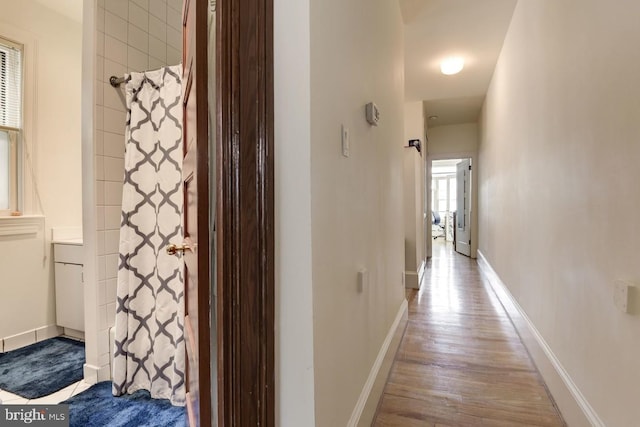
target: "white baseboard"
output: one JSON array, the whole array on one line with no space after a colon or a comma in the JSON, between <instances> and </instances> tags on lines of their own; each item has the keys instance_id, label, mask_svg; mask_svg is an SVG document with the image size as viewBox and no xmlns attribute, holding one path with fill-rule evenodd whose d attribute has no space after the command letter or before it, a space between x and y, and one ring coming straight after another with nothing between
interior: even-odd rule
<instances>
[{"instance_id":1,"label":"white baseboard","mask_svg":"<svg viewBox=\"0 0 640 427\"><path fill-rule=\"evenodd\" d=\"M110 372L110 367L108 364L104 366L99 367L85 363L83 367L84 379L85 382L92 385L102 381L106 381L111 379Z\"/></svg>"},{"instance_id":2,"label":"white baseboard","mask_svg":"<svg viewBox=\"0 0 640 427\"><path fill-rule=\"evenodd\" d=\"M426 262L424 259L421 263L420 267L418 270L418 288L419 290L422 285L423 281L426 271Z\"/></svg>"},{"instance_id":3,"label":"white baseboard","mask_svg":"<svg viewBox=\"0 0 640 427\"><path fill-rule=\"evenodd\" d=\"M84 381L89 384L92 385L97 383L98 381L98 373L100 369L99 367L85 363L83 367Z\"/></svg>"},{"instance_id":4,"label":"white baseboard","mask_svg":"<svg viewBox=\"0 0 640 427\"><path fill-rule=\"evenodd\" d=\"M62 334L62 329L56 325L48 325L42 327L33 329L10 336L5 337L0 339L0 352L5 352L14 350L51 338L58 336Z\"/></svg>"},{"instance_id":5,"label":"white baseboard","mask_svg":"<svg viewBox=\"0 0 640 427\"><path fill-rule=\"evenodd\" d=\"M604 427L605 425L581 392L552 350L522 308L518 303L480 250L478 250L478 265L488 280L492 288L507 312L534 361L565 420L569 426L581 426L590 425L594 427Z\"/></svg>"},{"instance_id":6,"label":"white baseboard","mask_svg":"<svg viewBox=\"0 0 640 427\"><path fill-rule=\"evenodd\" d=\"M365 426L370 426L372 422L389 373L403 334L408 318L408 303L404 298L395 319L382 345L358 400L347 425L348 427Z\"/></svg>"},{"instance_id":7,"label":"white baseboard","mask_svg":"<svg viewBox=\"0 0 640 427\"><path fill-rule=\"evenodd\" d=\"M409 289L419 289L419 285L420 283L418 273L413 271L405 271L405 287Z\"/></svg>"}]
</instances>

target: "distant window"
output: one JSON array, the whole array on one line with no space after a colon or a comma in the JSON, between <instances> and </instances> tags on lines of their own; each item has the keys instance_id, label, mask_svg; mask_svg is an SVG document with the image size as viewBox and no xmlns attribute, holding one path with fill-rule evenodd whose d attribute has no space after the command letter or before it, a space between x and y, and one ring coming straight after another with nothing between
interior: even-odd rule
<instances>
[{"instance_id":1,"label":"distant window","mask_svg":"<svg viewBox=\"0 0 640 427\"><path fill-rule=\"evenodd\" d=\"M19 166L18 159L22 126L22 61L23 49L21 45L0 37L0 215L7 215L11 212L18 209Z\"/></svg>"}]
</instances>

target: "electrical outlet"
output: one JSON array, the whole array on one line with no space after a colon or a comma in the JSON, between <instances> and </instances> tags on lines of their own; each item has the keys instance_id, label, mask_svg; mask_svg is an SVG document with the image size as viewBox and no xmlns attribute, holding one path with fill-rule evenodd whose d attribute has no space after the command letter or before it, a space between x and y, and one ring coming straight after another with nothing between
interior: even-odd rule
<instances>
[{"instance_id":1,"label":"electrical outlet","mask_svg":"<svg viewBox=\"0 0 640 427\"><path fill-rule=\"evenodd\" d=\"M623 313L629 313L629 293L630 287L632 287L631 283L621 280L617 280L614 285L614 293L613 298L615 306Z\"/></svg>"}]
</instances>

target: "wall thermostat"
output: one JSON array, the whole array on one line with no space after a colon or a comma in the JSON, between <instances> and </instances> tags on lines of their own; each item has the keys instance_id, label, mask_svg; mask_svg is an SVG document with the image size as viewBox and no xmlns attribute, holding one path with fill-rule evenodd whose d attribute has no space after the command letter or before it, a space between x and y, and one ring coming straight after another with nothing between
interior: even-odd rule
<instances>
[{"instance_id":1,"label":"wall thermostat","mask_svg":"<svg viewBox=\"0 0 640 427\"><path fill-rule=\"evenodd\" d=\"M380 119L380 113L378 108L377 105L372 102L366 105L366 119L371 125L376 126L377 126Z\"/></svg>"}]
</instances>

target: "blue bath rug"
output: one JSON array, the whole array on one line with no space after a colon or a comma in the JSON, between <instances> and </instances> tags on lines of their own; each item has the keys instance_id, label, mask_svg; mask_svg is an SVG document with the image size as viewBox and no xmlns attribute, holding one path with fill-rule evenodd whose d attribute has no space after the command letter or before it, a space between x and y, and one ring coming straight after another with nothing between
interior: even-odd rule
<instances>
[{"instance_id":1,"label":"blue bath rug","mask_svg":"<svg viewBox=\"0 0 640 427\"><path fill-rule=\"evenodd\" d=\"M132 394L116 397L112 396L112 384L109 380L95 384L85 391L61 403L69 404L69 411L70 427L183 427L187 426L186 411L184 407L172 406L168 400L151 399L148 391L140 390Z\"/></svg>"},{"instance_id":2,"label":"blue bath rug","mask_svg":"<svg viewBox=\"0 0 640 427\"><path fill-rule=\"evenodd\" d=\"M63 337L49 339L15 350L0 354L0 389L4 390L28 399L39 398L53 393L81 380L83 376L83 365L85 361L85 354L84 343Z\"/></svg>"}]
</instances>

